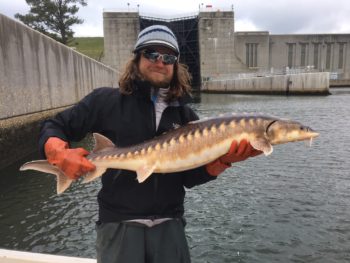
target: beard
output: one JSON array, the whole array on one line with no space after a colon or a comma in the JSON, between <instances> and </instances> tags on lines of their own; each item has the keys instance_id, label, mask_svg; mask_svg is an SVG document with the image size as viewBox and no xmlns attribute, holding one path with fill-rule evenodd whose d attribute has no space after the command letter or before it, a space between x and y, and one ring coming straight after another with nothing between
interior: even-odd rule
<instances>
[{"instance_id":1,"label":"beard","mask_svg":"<svg viewBox=\"0 0 350 263\"><path fill-rule=\"evenodd\" d=\"M163 88L168 88L172 81L174 74L172 71L171 73L166 69L160 69L149 67L143 67L145 68L138 69L138 74L141 79L149 83L155 88L160 88L165 89Z\"/></svg>"},{"instance_id":2,"label":"beard","mask_svg":"<svg viewBox=\"0 0 350 263\"><path fill-rule=\"evenodd\" d=\"M165 89L169 87L170 83L170 81L166 80L167 81L163 80L165 81L156 81L148 80L148 81L154 88L158 88Z\"/></svg>"},{"instance_id":3,"label":"beard","mask_svg":"<svg viewBox=\"0 0 350 263\"><path fill-rule=\"evenodd\" d=\"M151 86L158 89L158 88L165 89L169 87L171 82L171 80L170 78L166 78L162 80L155 80L151 78L144 76L143 76L140 78L144 81L146 81L151 84Z\"/></svg>"}]
</instances>

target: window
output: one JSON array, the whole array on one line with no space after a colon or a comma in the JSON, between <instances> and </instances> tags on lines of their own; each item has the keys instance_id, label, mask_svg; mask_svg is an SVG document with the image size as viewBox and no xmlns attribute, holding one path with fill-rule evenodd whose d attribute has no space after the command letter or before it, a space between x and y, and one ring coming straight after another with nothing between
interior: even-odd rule
<instances>
[{"instance_id":1,"label":"window","mask_svg":"<svg viewBox=\"0 0 350 263\"><path fill-rule=\"evenodd\" d=\"M319 68L319 51L320 43L314 43L314 51L313 64L315 69Z\"/></svg>"},{"instance_id":2,"label":"window","mask_svg":"<svg viewBox=\"0 0 350 263\"><path fill-rule=\"evenodd\" d=\"M287 43L288 47L288 67L291 68L294 66L294 57L296 44L294 43Z\"/></svg>"},{"instance_id":3,"label":"window","mask_svg":"<svg viewBox=\"0 0 350 263\"><path fill-rule=\"evenodd\" d=\"M258 44L256 43L246 43L246 65L251 68L252 67L257 67L257 50Z\"/></svg>"},{"instance_id":4,"label":"window","mask_svg":"<svg viewBox=\"0 0 350 263\"><path fill-rule=\"evenodd\" d=\"M307 56L307 45L309 44L305 43L301 43L300 45L301 47L301 51L300 66L306 66Z\"/></svg>"},{"instance_id":5,"label":"window","mask_svg":"<svg viewBox=\"0 0 350 263\"><path fill-rule=\"evenodd\" d=\"M327 43L326 46L326 69L329 69L327 70L331 69L331 63L332 43Z\"/></svg>"},{"instance_id":6,"label":"window","mask_svg":"<svg viewBox=\"0 0 350 263\"><path fill-rule=\"evenodd\" d=\"M339 52L338 65L338 69L342 69L343 68L344 60L344 53L345 43L339 43Z\"/></svg>"}]
</instances>

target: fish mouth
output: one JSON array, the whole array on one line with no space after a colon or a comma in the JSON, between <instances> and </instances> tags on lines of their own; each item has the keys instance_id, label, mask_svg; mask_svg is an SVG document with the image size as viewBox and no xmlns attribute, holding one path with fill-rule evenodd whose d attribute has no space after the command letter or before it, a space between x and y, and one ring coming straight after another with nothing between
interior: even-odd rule
<instances>
[{"instance_id":1,"label":"fish mouth","mask_svg":"<svg viewBox=\"0 0 350 263\"><path fill-rule=\"evenodd\" d=\"M317 132L313 131L310 133L310 137L313 138L318 137L320 134Z\"/></svg>"},{"instance_id":2,"label":"fish mouth","mask_svg":"<svg viewBox=\"0 0 350 263\"><path fill-rule=\"evenodd\" d=\"M309 144L308 142L309 147L311 147L313 143L313 140L314 138L319 136L319 133L315 132L316 131L311 131L309 135L310 139L309 137Z\"/></svg>"},{"instance_id":3,"label":"fish mouth","mask_svg":"<svg viewBox=\"0 0 350 263\"><path fill-rule=\"evenodd\" d=\"M307 128L307 136L311 138L314 138L319 136L320 134L312 129L308 127Z\"/></svg>"}]
</instances>

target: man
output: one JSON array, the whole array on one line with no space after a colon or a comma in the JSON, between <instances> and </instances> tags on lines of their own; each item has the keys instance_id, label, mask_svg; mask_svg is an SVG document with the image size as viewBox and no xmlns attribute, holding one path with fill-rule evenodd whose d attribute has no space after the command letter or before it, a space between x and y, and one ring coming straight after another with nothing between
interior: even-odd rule
<instances>
[{"instance_id":1,"label":"man","mask_svg":"<svg viewBox=\"0 0 350 263\"><path fill-rule=\"evenodd\" d=\"M176 37L170 29L164 26L156 25L142 30L139 35L133 53L133 58L128 62L119 82L120 88L100 88L95 90L70 109L58 114L55 118L43 122L39 143L41 150L51 164L57 165L69 177L75 179L96 168L84 157L89 153L82 148L76 149L69 149L69 141L78 141L84 138L88 133L97 132L109 138L118 146L123 147L143 142L176 127L198 119L197 115L185 105L184 97L190 93L190 76L186 67L178 62L180 54ZM233 163L261 153L252 149L249 143L245 141L239 144L233 141L229 153L208 165L187 171L167 174L153 174L143 183L137 183L135 172L123 170L108 169L102 177L102 188L98 194L99 218L96 225L97 233L97 258L99 263L144 263L191 262L184 230L184 207L185 187L189 188L205 183L214 179Z\"/></svg>"}]
</instances>

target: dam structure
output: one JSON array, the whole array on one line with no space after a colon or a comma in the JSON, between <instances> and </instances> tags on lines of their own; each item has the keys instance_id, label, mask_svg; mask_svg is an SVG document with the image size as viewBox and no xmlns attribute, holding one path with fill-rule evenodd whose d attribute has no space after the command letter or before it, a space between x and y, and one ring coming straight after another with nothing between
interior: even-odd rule
<instances>
[{"instance_id":1,"label":"dam structure","mask_svg":"<svg viewBox=\"0 0 350 263\"><path fill-rule=\"evenodd\" d=\"M123 12L105 11L103 14L104 36L104 63L120 71L122 71L125 64L132 55L132 51L139 32L146 27L157 24L165 25L172 29L178 40L180 51L180 62L187 65L192 76L192 85L195 90L200 91L203 76L222 74L245 70L245 65L234 55L234 43L233 39L234 35L233 29L234 27L233 12L229 11L215 12L202 12L198 14L192 14L179 18L175 18L165 19L141 15L137 12Z\"/></svg>"},{"instance_id":2,"label":"dam structure","mask_svg":"<svg viewBox=\"0 0 350 263\"><path fill-rule=\"evenodd\" d=\"M154 16L140 14L139 12L120 12L112 10L105 10L103 14L105 63L118 70L122 70L126 62L132 55L133 46L140 31L146 27L155 24L165 25L173 30L178 39L181 53L180 62L188 65L193 78L193 87L195 91L211 92L287 94L329 94L329 86L345 86L350 85L350 34L270 35L268 31L250 32L234 32L234 10L219 10L212 8L207 8L196 13L173 18L161 18Z\"/></svg>"}]
</instances>

